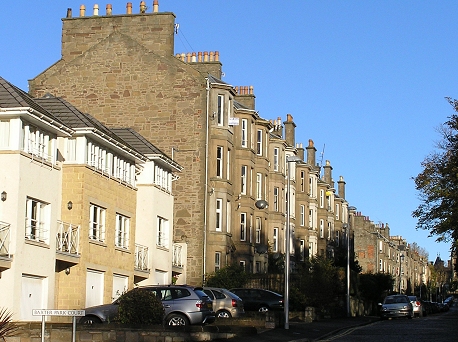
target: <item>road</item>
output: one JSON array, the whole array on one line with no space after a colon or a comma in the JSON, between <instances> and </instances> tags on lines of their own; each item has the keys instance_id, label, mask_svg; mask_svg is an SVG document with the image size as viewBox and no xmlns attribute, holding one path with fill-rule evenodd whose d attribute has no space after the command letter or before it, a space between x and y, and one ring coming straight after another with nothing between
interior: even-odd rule
<instances>
[{"instance_id":1,"label":"road","mask_svg":"<svg viewBox=\"0 0 458 342\"><path fill-rule=\"evenodd\" d=\"M395 342L399 341L408 342L432 341L437 342L454 342L458 341L458 306L453 306L448 312L431 315L422 318L408 319L394 319L377 321L368 325L350 329L343 331L334 336L318 340L323 342L327 341L342 342L356 342L361 341L382 342L390 341Z\"/></svg>"}]
</instances>

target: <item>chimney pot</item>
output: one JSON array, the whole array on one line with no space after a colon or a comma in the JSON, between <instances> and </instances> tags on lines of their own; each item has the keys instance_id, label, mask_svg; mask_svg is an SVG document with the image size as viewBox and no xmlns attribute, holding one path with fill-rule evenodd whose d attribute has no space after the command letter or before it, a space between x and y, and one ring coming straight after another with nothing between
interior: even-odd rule
<instances>
[{"instance_id":1,"label":"chimney pot","mask_svg":"<svg viewBox=\"0 0 458 342\"><path fill-rule=\"evenodd\" d=\"M210 53L210 61L214 61L214 53L212 50Z\"/></svg>"},{"instance_id":2,"label":"chimney pot","mask_svg":"<svg viewBox=\"0 0 458 342\"><path fill-rule=\"evenodd\" d=\"M219 61L219 51L215 51L215 61Z\"/></svg>"},{"instance_id":3,"label":"chimney pot","mask_svg":"<svg viewBox=\"0 0 458 342\"><path fill-rule=\"evenodd\" d=\"M187 63L191 62L191 53L188 52L186 55L186 62L189 62Z\"/></svg>"},{"instance_id":4,"label":"chimney pot","mask_svg":"<svg viewBox=\"0 0 458 342\"><path fill-rule=\"evenodd\" d=\"M84 17L85 15L85 9L86 11L85 5L81 5L80 8L80 17Z\"/></svg>"},{"instance_id":5,"label":"chimney pot","mask_svg":"<svg viewBox=\"0 0 458 342\"><path fill-rule=\"evenodd\" d=\"M253 94L253 92L254 88L255 87L251 86L249 88L249 92L252 96Z\"/></svg>"},{"instance_id":6,"label":"chimney pot","mask_svg":"<svg viewBox=\"0 0 458 342\"><path fill-rule=\"evenodd\" d=\"M99 8L98 4L95 4L93 8L93 14L94 16L98 16L99 14Z\"/></svg>"},{"instance_id":7,"label":"chimney pot","mask_svg":"<svg viewBox=\"0 0 458 342\"><path fill-rule=\"evenodd\" d=\"M140 4L140 13L145 13L146 11L146 5L145 1L141 1Z\"/></svg>"},{"instance_id":8,"label":"chimney pot","mask_svg":"<svg viewBox=\"0 0 458 342\"><path fill-rule=\"evenodd\" d=\"M202 62L202 52L198 52L198 62Z\"/></svg>"},{"instance_id":9,"label":"chimney pot","mask_svg":"<svg viewBox=\"0 0 458 342\"><path fill-rule=\"evenodd\" d=\"M204 62L208 62L208 53L206 50L204 53Z\"/></svg>"},{"instance_id":10,"label":"chimney pot","mask_svg":"<svg viewBox=\"0 0 458 342\"><path fill-rule=\"evenodd\" d=\"M153 3L153 13L157 13L159 11L158 9L159 5L158 0L154 0Z\"/></svg>"},{"instance_id":11,"label":"chimney pot","mask_svg":"<svg viewBox=\"0 0 458 342\"><path fill-rule=\"evenodd\" d=\"M73 9L69 8L68 7L67 12L66 18L72 18L72 10Z\"/></svg>"},{"instance_id":12,"label":"chimney pot","mask_svg":"<svg viewBox=\"0 0 458 342\"><path fill-rule=\"evenodd\" d=\"M192 51L191 62L196 62L196 54L197 53L193 52Z\"/></svg>"},{"instance_id":13,"label":"chimney pot","mask_svg":"<svg viewBox=\"0 0 458 342\"><path fill-rule=\"evenodd\" d=\"M111 4L107 4L106 7L106 14L107 16L111 16L112 14L112 6Z\"/></svg>"},{"instance_id":14,"label":"chimney pot","mask_svg":"<svg viewBox=\"0 0 458 342\"><path fill-rule=\"evenodd\" d=\"M181 53L181 59L184 63L185 61L186 55L184 54L186 53Z\"/></svg>"},{"instance_id":15,"label":"chimney pot","mask_svg":"<svg viewBox=\"0 0 458 342\"><path fill-rule=\"evenodd\" d=\"M126 6L126 13L128 14L132 14L132 3L130 2L128 2Z\"/></svg>"}]
</instances>

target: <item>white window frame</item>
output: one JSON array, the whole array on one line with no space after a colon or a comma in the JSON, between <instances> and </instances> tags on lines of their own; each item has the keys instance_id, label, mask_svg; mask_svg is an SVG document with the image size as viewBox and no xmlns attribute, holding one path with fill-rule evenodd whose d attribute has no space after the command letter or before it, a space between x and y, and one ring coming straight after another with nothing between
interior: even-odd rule
<instances>
[{"instance_id":1,"label":"white window frame","mask_svg":"<svg viewBox=\"0 0 458 342\"><path fill-rule=\"evenodd\" d=\"M259 244L261 243L262 225L262 219L260 217L256 217L256 224L255 243Z\"/></svg>"},{"instance_id":2,"label":"white window frame","mask_svg":"<svg viewBox=\"0 0 458 342\"><path fill-rule=\"evenodd\" d=\"M256 154L260 156L264 155L263 154L263 131L259 129L257 130L256 139Z\"/></svg>"},{"instance_id":3,"label":"white window frame","mask_svg":"<svg viewBox=\"0 0 458 342\"><path fill-rule=\"evenodd\" d=\"M229 180L230 180L231 170L231 163L230 165L231 159L231 150L232 149L228 148L227 153L226 170L227 170L226 175L226 179Z\"/></svg>"},{"instance_id":4,"label":"white window frame","mask_svg":"<svg viewBox=\"0 0 458 342\"><path fill-rule=\"evenodd\" d=\"M305 205L300 205L300 224L301 226L305 226Z\"/></svg>"},{"instance_id":5,"label":"white window frame","mask_svg":"<svg viewBox=\"0 0 458 342\"><path fill-rule=\"evenodd\" d=\"M219 178L223 178L223 158L224 148L221 146L217 146L216 153L216 177Z\"/></svg>"},{"instance_id":6,"label":"white window frame","mask_svg":"<svg viewBox=\"0 0 458 342\"><path fill-rule=\"evenodd\" d=\"M221 252L215 252L215 272L220 270L221 268Z\"/></svg>"},{"instance_id":7,"label":"white window frame","mask_svg":"<svg viewBox=\"0 0 458 342\"><path fill-rule=\"evenodd\" d=\"M223 217L223 199L219 198L217 198L216 201L216 208L215 227L216 231L217 231L221 232L223 223L222 221Z\"/></svg>"},{"instance_id":8,"label":"white window frame","mask_svg":"<svg viewBox=\"0 0 458 342\"><path fill-rule=\"evenodd\" d=\"M325 199L324 198L325 196L324 191L322 188L320 191L320 197L319 202L320 208L324 208L324 203Z\"/></svg>"},{"instance_id":9,"label":"white window frame","mask_svg":"<svg viewBox=\"0 0 458 342\"><path fill-rule=\"evenodd\" d=\"M165 248L169 249L169 234L170 236L169 228L169 221L163 217L157 216L157 236L156 245L159 247Z\"/></svg>"},{"instance_id":10,"label":"white window frame","mask_svg":"<svg viewBox=\"0 0 458 342\"><path fill-rule=\"evenodd\" d=\"M280 150L277 146L273 151L273 170L277 172L279 171L279 156Z\"/></svg>"},{"instance_id":11,"label":"white window frame","mask_svg":"<svg viewBox=\"0 0 458 342\"><path fill-rule=\"evenodd\" d=\"M130 218L125 216L118 213L116 215L116 224L115 245L117 247L127 249L129 248L129 244L130 224Z\"/></svg>"},{"instance_id":12,"label":"white window frame","mask_svg":"<svg viewBox=\"0 0 458 342\"><path fill-rule=\"evenodd\" d=\"M217 125L219 126L223 126L224 124L224 95L218 94L217 97L217 115L216 113L217 119Z\"/></svg>"},{"instance_id":13,"label":"white window frame","mask_svg":"<svg viewBox=\"0 0 458 342\"><path fill-rule=\"evenodd\" d=\"M324 238L324 220L322 219L320 219L320 238Z\"/></svg>"},{"instance_id":14,"label":"white window frame","mask_svg":"<svg viewBox=\"0 0 458 342\"><path fill-rule=\"evenodd\" d=\"M25 231L25 238L28 240L36 241L44 243L49 244L50 210L49 204L29 197L28 196L26 200Z\"/></svg>"},{"instance_id":15,"label":"white window frame","mask_svg":"<svg viewBox=\"0 0 458 342\"><path fill-rule=\"evenodd\" d=\"M273 236L272 251L274 252L278 252L278 241L279 237L278 236L279 232L279 228L277 227L276 226L273 230Z\"/></svg>"},{"instance_id":16,"label":"white window frame","mask_svg":"<svg viewBox=\"0 0 458 342\"><path fill-rule=\"evenodd\" d=\"M340 209L339 204L335 204L335 214L336 220L339 220L340 216Z\"/></svg>"},{"instance_id":17,"label":"white window frame","mask_svg":"<svg viewBox=\"0 0 458 342\"><path fill-rule=\"evenodd\" d=\"M246 119L242 119L241 122L241 147L246 148L248 147L248 120Z\"/></svg>"},{"instance_id":18,"label":"white window frame","mask_svg":"<svg viewBox=\"0 0 458 342\"><path fill-rule=\"evenodd\" d=\"M313 209L309 209L309 227L312 228L313 228Z\"/></svg>"},{"instance_id":19,"label":"white window frame","mask_svg":"<svg viewBox=\"0 0 458 342\"><path fill-rule=\"evenodd\" d=\"M246 195L247 193L247 176L248 166L244 165L242 165L241 170L241 193L242 195Z\"/></svg>"},{"instance_id":20,"label":"white window frame","mask_svg":"<svg viewBox=\"0 0 458 342\"><path fill-rule=\"evenodd\" d=\"M262 173L257 173L256 176L257 176L256 183L256 198L257 200L261 200L263 196L262 195L262 189L263 191L262 184L262 179L263 181Z\"/></svg>"},{"instance_id":21,"label":"white window frame","mask_svg":"<svg viewBox=\"0 0 458 342\"><path fill-rule=\"evenodd\" d=\"M247 239L247 213L240 213L240 241L246 241Z\"/></svg>"},{"instance_id":22,"label":"white window frame","mask_svg":"<svg viewBox=\"0 0 458 342\"><path fill-rule=\"evenodd\" d=\"M273 190L273 197L274 211L278 212L279 210L279 187L274 187Z\"/></svg>"},{"instance_id":23,"label":"white window frame","mask_svg":"<svg viewBox=\"0 0 458 342\"><path fill-rule=\"evenodd\" d=\"M89 239L94 241L105 242L105 231L106 209L95 204L91 203L90 206L90 210L89 233Z\"/></svg>"}]
</instances>

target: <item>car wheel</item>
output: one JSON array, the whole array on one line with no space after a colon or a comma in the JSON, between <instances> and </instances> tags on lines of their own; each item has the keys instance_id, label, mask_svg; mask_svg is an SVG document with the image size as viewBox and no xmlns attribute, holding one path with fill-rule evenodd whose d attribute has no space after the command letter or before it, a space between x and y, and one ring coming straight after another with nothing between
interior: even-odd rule
<instances>
[{"instance_id":1,"label":"car wheel","mask_svg":"<svg viewBox=\"0 0 458 342\"><path fill-rule=\"evenodd\" d=\"M232 317L230 313L226 310L221 310L216 313L218 319L219 318L230 318Z\"/></svg>"},{"instance_id":2,"label":"car wheel","mask_svg":"<svg viewBox=\"0 0 458 342\"><path fill-rule=\"evenodd\" d=\"M168 316L166 321L166 325L171 326L185 326L189 325L189 323L188 319L184 315L178 314L172 314Z\"/></svg>"},{"instance_id":3,"label":"car wheel","mask_svg":"<svg viewBox=\"0 0 458 342\"><path fill-rule=\"evenodd\" d=\"M263 305L261 305L258 309L259 312L264 313L268 312L269 310L269 308L267 306Z\"/></svg>"},{"instance_id":4,"label":"car wheel","mask_svg":"<svg viewBox=\"0 0 458 342\"><path fill-rule=\"evenodd\" d=\"M98 317L94 316L83 316L79 323L82 325L89 326L91 326L95 324L99 324L102 323L100 319Z\"/></svg>"}]
</instances>

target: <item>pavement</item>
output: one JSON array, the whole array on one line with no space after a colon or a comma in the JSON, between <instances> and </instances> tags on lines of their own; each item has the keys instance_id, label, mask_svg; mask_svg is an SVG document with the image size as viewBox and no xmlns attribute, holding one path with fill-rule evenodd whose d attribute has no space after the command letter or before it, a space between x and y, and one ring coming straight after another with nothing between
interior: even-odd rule
<instances>
[{"instance_id":1,"label":"pavement","mask_svg":"<svg viewBox=\"0 0 458 342\"><path fill-rule=\"evenodd\" d=\"M371 316L360 316L362 317L329 318L317 320L310 323L300 322L289 322L289 329L285 329L284 327L279 327L272 329L258 329L258 333L255 335L235 337L232 341L255 342L265 342L269 341L274 342L306 342L319 341L335 334L341 331L352 328L366 325L379 320L379 317Z\"/></svg>"}]
</instances>

